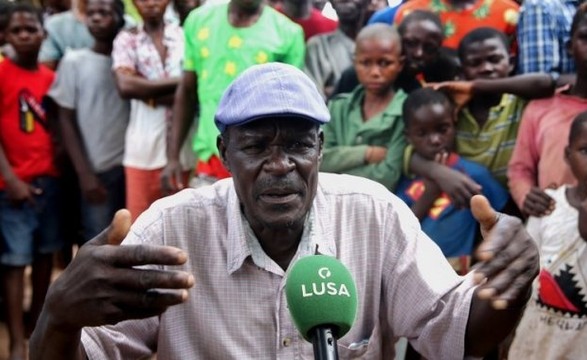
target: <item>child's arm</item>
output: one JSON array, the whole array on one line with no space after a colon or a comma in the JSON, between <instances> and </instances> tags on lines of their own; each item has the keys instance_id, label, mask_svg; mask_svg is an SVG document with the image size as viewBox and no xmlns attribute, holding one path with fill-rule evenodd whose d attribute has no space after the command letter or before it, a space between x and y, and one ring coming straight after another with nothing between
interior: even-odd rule
<instances>
[{"instance_id":1,"label":"child's arm","mask_svg":"<svg viewBox=\"0 0 587 360\"><path fill-rule=\"evenodd\" d=\"M0 173L4 179L6 186L5 190L10 201L17 205L26 202L35 203L34 195L41 194L41 189L34 187L18 178L14 172L6 156L2 146L0 143Z\"/></svg>"},{"instance_id":2,"label":"child's arm","mask_svg":"<svg viewBox=\"0 0 587 360\"><path fill-rule=\"evenodd\" d=\"M101 203L106 201L107 191L102 184L94 172L89 160L81 139L81 134L76 119L75 111L58 105L59 130L61 134L65 148L70 158L78 176L80 187L82 194L87 201L91 203Z\"/></svg>"},{"instance_id":3,"label":"child's arm","mask_svg":"<svg viewBox=\"0 0 587 360\"><path fill-rule=\"evenodd\" d=\"M443 90L448 92L456 103L457 109L463 107L474 95L493 94L512 94L528 100L532 99L548 97L553 95L556 87L556 81L551 75L542 73L535 73L533 74L523 74L500 79L477 79L469 81L451 81L433 84L428 85L437 90Z\"/></svg>"},{"instance_id":4,"label":"child's arm","mask_svg":"<svg viewBox=\"0 0 587 360\"><path fill-rule=\"evenodd\" d=\"M535 111L532 111L533 102L531 102L526 108L521 120L515 145L507 169L508 186L511 194L519 209L523 209L526 200L526 196L531 192L532 188L538 186L537 180L538 178L538 164L540 156L536 143L534 139L537 132L537 125L541 121L534 116Z\"/></svg>"},{"instance_id":5,"label":"child's arm","mask_svg":"<svg viewBox=\"0 0 587 360\"><path fill-rule=\"evenodd\" d=\"M527 216L531 216L540 217L551 214L555 207L555 201L543 190L537 187L532 187L525 197L523 203L521 210L523 214Z\"/></svg>"},{"instance_id":6,"label":"child's arm","mask_svg":"<svg viewBox=\"0 0 587 360\"><path fill-rule=\"evenodd\" d=\"M434 203L441 193L440 187L436 184L437 183L426 178L423 178L424 185L425 189L423 194L420 197L411 207L411 209L416 216L420 221L426 217Z\"/></svg>"},{"instance_id":7,"label":"child's arm","mask_svg":"<svg viewBox=\"0 0 587 360\"><path fill-rule=\"evenodd\" d=\"M461 208L469 206L469 202L472 196L481 193L481 186L465 174L440 163L435 161L427 160L414 152L408 161L408 168L411 173L433 180L451 199L455 207Z\"/></svg>"},{"instance_id":8,"label":"child's arm","mask_svg":"<svg viewBox=\"0 0 587 360\"><path fill-rule=\"evenodd\" d=\"M117 87L122 98L127 99L138 99L148 101L152 100L155 106L155 98L163 97L169 95L173 95L179 83L180 78L178 77L153 80L148 80L137 75L133 70L126 68L117 68L115 71L115 78Z\"/></svg>"}]
</instances>

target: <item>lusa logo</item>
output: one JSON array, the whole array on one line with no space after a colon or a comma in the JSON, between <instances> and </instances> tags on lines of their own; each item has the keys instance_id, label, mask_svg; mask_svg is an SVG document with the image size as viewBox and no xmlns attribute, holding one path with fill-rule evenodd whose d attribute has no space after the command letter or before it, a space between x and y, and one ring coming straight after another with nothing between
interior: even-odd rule
<instances>
[{"instance_id":1,"label":"lusa logo","mask_svg":"<svg viewBox=\"0 0 587 360\"><path fill-rule=\"evenodd\" d=\"M345 284L337 284L331 281L326 280L332 276L330 269L326 267L318 268L318 275L323 281L318 282L314 282L310 284L306 287L306 283L301 285L302 297L307 297L328 295L333 296L342 296L351 297L349 292Z\"/></svg>"}]
</instances>

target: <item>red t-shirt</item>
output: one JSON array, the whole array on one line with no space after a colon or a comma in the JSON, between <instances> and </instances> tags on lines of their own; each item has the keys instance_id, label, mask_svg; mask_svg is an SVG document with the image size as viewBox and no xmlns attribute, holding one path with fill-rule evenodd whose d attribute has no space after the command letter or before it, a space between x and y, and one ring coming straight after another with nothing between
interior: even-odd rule
<instances>
[{"instance_id":1,"label":"red t-shirt","mask_svg":"<svg viewBox=\"0 0 587 360\"><path fill-rule=\"evenodd\" d=\"M305 38L306 42L312 36L324 33L332 32L336 30L338 26L338 22L323 16L321 12L313 8L311 11L310 16L306 19L297 19L291 18L289 19L298 24L303 28ZM283 7L281 6L276 6L275 9L284 14Z\"/></svg>"},{"instance_id":2,"label":"red t-shirt","mask_svg":"<svg viewBox=\"0 0 587 360\"><path fill-rule=\"evenodd\" d=\"M456 10L450 5L450 1L446 0L411 0L402 5L397 12L394 21L395 24L400 24L404 17L414 10L418 9L429 10L438 14L444 27L445 37L443 44L446 47L457 50L460 41L467 33L476 28L481 27L491 27L501 31L512 40L512 49L515 53L516 47L514 44L520 6L514 0L478 0L471 8L464 10Z\"/></svg>"},{"instance_id":3,"label":"red t-shirt","mask_svg":"<svg viewBox=\"0 0 587 360\"><path fill-rule=\"evenodd\" d=\"M54 78L54 72L41 64L35 72L21 68L8 59L0 62L0 115L0 143L8 161L17 177L24 181L28 182L36 177L46 175L57 175L54 160L54 151L51 136L48 129L48 123L43 102L43 98L48 91ZM0 174L0 190L5 188L5 178Z\"/></svg>"}]
</instances>

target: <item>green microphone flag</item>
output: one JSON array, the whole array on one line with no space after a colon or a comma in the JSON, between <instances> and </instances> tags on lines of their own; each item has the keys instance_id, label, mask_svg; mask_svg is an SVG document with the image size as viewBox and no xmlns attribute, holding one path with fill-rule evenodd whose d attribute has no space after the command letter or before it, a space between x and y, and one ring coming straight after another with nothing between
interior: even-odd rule
<instances>
[{"instance_id":1,"label":"green microphone flag","mask_svg":"<svg viewBox=\"0 0 587 360\"><path fill-rule=\"evenodd\" d=\"M307 341L311 341L311 330L317 327L330 327L334 330L336 339L344 336L351 328L355 320L358 302L356 286L349 270L339 261L333 257L321 255L314 255L300 258L291 268L286 280L285 290L289 311L298 330Z\"/></svg>"}]
</instances>

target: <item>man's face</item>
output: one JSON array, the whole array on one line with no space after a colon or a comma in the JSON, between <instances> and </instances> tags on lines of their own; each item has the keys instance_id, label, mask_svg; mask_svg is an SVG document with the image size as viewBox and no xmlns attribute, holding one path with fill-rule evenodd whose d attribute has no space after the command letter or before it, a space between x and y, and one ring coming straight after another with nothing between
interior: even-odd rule
<instances>
[{"instance_id":1,"label":"man's face","mask_svg":"<svg viewBox=\"0 0 587 360\"><path fill-rule=\"evenodd\" d=\"M234 4L238 6L239 8L247 10L257 10L263 4L263 0L231 0Z\"/></svg>"},{"instance_id":2,"label":"man's face","mask_svg":"<svg viewBox=\"0 0 587 360\"><path fill-rule=\"evenodd\" d=\"M288 118L269 118L259 120L240 126L229 127L223 136L218 139L218 145L224 164L233 175L235 189L246 217L255 232L263 229L282 230L303 226L306 215L311 207L317 189L319 164L321 159L323 136L319 128L312 121Z\"/></svg>"},{"instance_id":3,"label":"man's face","mask_svg":"<svg viewBox=\"0 0 587 360\"><path fill-rule=\"evenodd\" d=\"M410 72L417 74L421 72L436 61L442 44L443 38L442 30L434 22L427 20L415 20L407 24L402 35L402 41L403 49L406 59L406 65Z\"/></svg>"},{"instance_id":4,"label":"man's face","mask_svg":"<svg viewBox=\"0 0 587 360\"><path fill-rule=\"evenodd\" d=\"M137 10L144 22L157 22L162 20L165 12L170 0L134 0L133 2Z\"/></svg>"},{"instance_id":5,"label":"man's face","mask_svg":"<svg viewBox=\"0 0 587 360\"><path fill-rule=\"evenodd\" d=\"M508 77L510 73L513 69L507 49L501 40L497 38L490 38L483 41L475 42L471 43L466 50L462 63L463 72L467 80L482 79L496 79Z\"/></svg>"},{"instance_id":6,"label":"man's face","mask_svg":"<svg viewBox=\"0 0 587 360\"><path fill-rule=\"evenodd\" d=\"M363 17L367 10L369 2L366 0L332 0L331 2L332 6L336 12L340 22L346 23L350 23L354 22Z\"/></svg>"}]
</instances>

